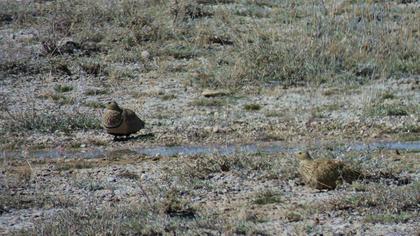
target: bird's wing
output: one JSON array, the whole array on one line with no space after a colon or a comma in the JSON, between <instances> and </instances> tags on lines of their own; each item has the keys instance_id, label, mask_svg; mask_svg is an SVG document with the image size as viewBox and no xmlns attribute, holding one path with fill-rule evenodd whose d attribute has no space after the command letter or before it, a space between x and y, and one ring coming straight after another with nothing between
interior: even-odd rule
<instances>
[{"instance_id":1,"label":"bird's wing","mask_svg":"<svg viewBox=\"0 0 420 236\"><path fill-rule=\"evenodd\" d=\"M137 117L137 116L134 111L133 111L129 109L124 109L123 112L123 117L124 115L127 119L131 119Z\"/></svg>"},{"instance_id":2,"label":"bird's wing","mask_svg":"<svg viewBox=\"0 0 420 236\"><path fill-rule=\"evenodd\" d=\"M121 113L117 111L112 110L108 110L104 113L103 120L103 126L106 128L115 128L119 127L122 123L123 121Z\"/></svg>"},{"instance_id":3,"label":"bird's wing","mask_svg":"<svg viewBox=\"0 0 420 236\"><path fill-rule=\"evenodd\" d=\"M125 117L125 121L129 128L130 127L133 131L137 131L140 129L144 128L145 124L135 113L135 112L129 109L124 109L123 112L123 116Z\"/></svg>"}]
</instances>

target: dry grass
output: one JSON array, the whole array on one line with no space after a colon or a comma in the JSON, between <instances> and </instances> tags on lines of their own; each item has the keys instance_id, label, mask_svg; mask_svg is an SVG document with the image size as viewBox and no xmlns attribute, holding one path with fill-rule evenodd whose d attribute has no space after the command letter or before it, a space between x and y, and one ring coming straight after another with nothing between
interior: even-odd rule
<instances>
[{"instance_id":1,"label":"dry grass","mask_svg":"<svg viewBox=\"0 0 420 236\"><path fill-rule=\"evenodd\" d=\"M6 163L0 166L0 170L4 171L5 179L5 185L8 187L24 187L28 186L31 182L31 181L33 174L33 170L31 164L28 162L21 162L10 164L6 162Z\"/></svg>"},{"instance_id":2,"label":"dry grass","mask_svg":"<svg viewBox=\"0 0 420 236\"><path fill-rule=\"evenodd\" d=\"M258 193L253 201L254 204L260 205L273 204L277 204L282 202L281 194L271 191L267 190L269 191L265 191Z\"/></svg>"},{"instance_id":3,"label":"dry grass","mask_svg":"<svg viewBox=\"0 0 420 236\"><path fill-rule=\"evenodd\" d=\"M310 4L304 1L275 3L271 1L250 1L243 3L234 3L231 8L226 8L218 2L200 4L193 1L184 0L171 2L140 0L124 0L111 4L103 0L79 0L16 4L12 1L3 1L0 13L7 25L18 28L31 27L37 28L41 32L39 37L32 40L43 43L45 61L54 66L31 63L30 57L10 58L0 64L6 73L41 73L46 70L56 73L72 74L75 67L93 76L99 76L104 73L116 78L127 77L104 65L116 63L129 64L140 60L144 66L143 71L157 70L161 73L166 73L141 54L146 50L152 57L159 56L161 65L166 64L168 60L192 60L197 57L204 57L208 63L201 65L201 69L213 72L208 77L199 79L198 84L205 86L219 86L235 88L262 82L274 82L288 85L312 82L320 83L333 80L356 81L373 78L386 78L419 73L419 43L413 6L402 7L393 3L377 2L344 2L338 5L327 1L323 4ZM71 37L74 50L63 50L62 39ZM80 62L70 67L64 54ZM64 62L57 67L56 61ZM222 50L218 49L214 45L220 45Z\"/></svg>"},{"instance_id":4,"label":"dry grass","mask_svg":"<svg viewBox=\"0 0 420 236\"><path fill-rule=\"evenodd\" d=\"M44 208L44 209L60 207L64 207L64 208L73 206L76 204L74 200L70 199L65 196L56 196L50 195L46 193L42 193L34 195L24 195L24 194L16 196L9 195L6 193L0 192L0 212L7 212L15 210L27 209L36 208Z\"/></svg>"},{"instance_id":5,"label":"dry grass","mask_svg":"<svg viewBox=\"0 0 420 236\"><path fill-rule=\"evenodd\" d=\"M10 132L8 133L20 132L35 131L49 133L51 132L60 131L68 133L74 130L80 130L97 129L101 128L100 122L98 118L88 114L84 114L76 113L73 114L61 112L59 113L52 113L42 112L34 109L30 112L16 113L7 112L9 119L4 128L1 132Z\"/></svg>"},{"instance_id":6,"label":"dry grass","mask_svg":"<svg viewBox=\"0 0 420 236\"><path fill-rule=\"evenodd\" d=\"M245 110L248 111L257 111L261 109L261 105L257 104L245 104L244 107Z\"/></svg>"},{"instance_id":7,"label":"dry grass","mask_svg":"<svg viewBox=\"0 0 420 236\"><path fill-rule=\"evenodd\" d=\"M32 175L32 179L36 185L28 184L25 190L18 190L18 197L12 197L7 191L0 194L0 210L5 214L13 210L38 208L47 209L60 209L52 217L35 219L36 227L21 232L25 234L37 233L58 234L65 232L76 232L84 234L107 233L111 235L130 234L202 234L210 232L214 234L270 234L274 232L271 224L278 222L285 224L296 234L317 232L317 226L310 221L322 216L325 221L333 217L354 217L354 222L389 223L409 223L419 215L415 212L417 203L419 184L415 182L389 186L385 174L379 181L369 182L358 182L327 192L302 191L305 187L296 185L298 178L293 158L276 155L255 155L176 157L155 159L149 158L138 158L128 155L121 157L124 151L120 151L120 157L116 159L106 157L92 160L66 160L30 161L36 173L51 173L49 182L41 175ZM58 172L50 172L51 166L63 166L70 167L66 173ZM61 191L61 187L64 182L70 191L66 195L58 196L54 191ZM22 162L9 161L11 166L21 166ZM366 161L366 165L375 166L374 159ZM76 205L71 199L86 199ZM384 164L396 163L391 159L384 159ZM382 166L375 170L379 173L385 172ZM34 189L33 186L42 186L42 191ZM225 196L229 196L229 201L223 200ZM300 201L296 201L297 193Z\"/></svg>"},{"instance_id":8,"label":"dry grass","mask_svg":"<svg viewBox=\"0 0 420 236\"><path fill-rule=\"evenodd\" d=\"M58 171L63 171L79 169L87 169L95 167L94 163L93 162L81 159L76 159L74 160L64 161L60 162L56 162L54 169Z\"/></svg>"},{"instance_id":9,"label":"dry grass","mask_svg":"<svg viewBox=\"0 0 420 236\"><path fill-rule=\"evenodd\" d=\"M309 88L340 84L323 92L323 96L334 99L342 94L357 94L359 85L371 80L410 77L420 74L420 56L417 3L400 5L399 1L328 1L206 0L155 1L151 0L88 0L18 1L6 0L0 2L0 24L7 32L0 42L0 76L11 80L23 77L47 83L51 79L60 85L41 95L44 103L53 102L55 106L70 106L78 103L76 87L69 86L69 81L88 80L93 88L83 92L87 96L100 96L80 103L89 108L101 109L105 96L113 96L116 88L128 80L142 89L147 84L172 88L161 82L167 78L181 79L189 97L194 90L189 106L195 109L217 109L235 102L232 94L260 94L264 86L285 88L304 85ZM286 154L270 155L259 153L255 155L209 156L158 158L140 157L129 149L109 151L102 159L86 160L78 159L38 162L31 167L25 164L0 166L0 215L23 209L59 209L56 213L35 220L35 228L24 230L21 234L142 235L235 235L268 235L273 223L293 229L292 234L316 234L323 231L318 223L312 224L320 216L329 221L332 216L361 222L382 223L410 223L409 218L417 219L419 183L415 178L400 182L403 175L416 176L418 168L417 154L403 153L399 158L387 159L390 153L366 153L354 157L375 176L325 193L312 192L305 186L300 185L296 162ZM100 129L99 119L91 114L70 113L52 109L49 114L35 109L8 114L7 108L1 107L6 123L0 133L6 135L35 132L48 133ZM283 107L269 105L264 97L255 104L238 103L241 110L262 112L247 112L249 116L265 115L281 122L255 126L245 126L248 120L238 115L240 130L250 136L263 133L265 141L295 138L302 141L295 133L308 133L298 109L291 111L293 122L289 123ZM418 115L418 107L407 104L397 89L382 92L361 112L367 116L393 119ZM327 120L332 115L348 108L337 102L313 106L313 115L322 134L341 131L346 124ZM419 126L405 124L391 130L376 124L374 120L366 124L386 134L397 133L407 138L418 140ZM136 99L144 101L148 98L176 102L186 96L173 90L170 94L127 91ZM222 98L196 98L203 87L222 87L233 93ZM162 143L179 145L178 136L165 136L168 129L164 125ZM157 125L156 119L172 120L172 114L151 112L149 118ZM89 144L106 145L103 141L91 139ZM98 81L105 84L103 88L94 88ZM82 142L76 141L69 145L79 147ZM282 90L275 94L282 102ZM296 90L293 99L304 90ZM15 38L7 38L12 30ZM62 196L63 189L69 190Z\"/></svg>"},{"instance_id":10,"label":"dry grass","mask_svg":"<svg viewBox=\"0 0 420 236\"><path fill-rule=\"evenodd\" d=\"M362 211L374 208L378 212L393 214L398 214L415 211L417 204L418 198L417 194L420 188L419 181L408 185L399 187L395 186L391 187L376 183L365 185L364 192L354 195L332 200L329 202L329 206L335 209L357 209Z\"/></svg>"},{"instance_id":11,"label":"dry grass","mask_svg":"<svg viewBox=\"0 0 420 236\"><path fill-rule=\"evenodd\" d=\"M201 98L194 100L191 104L191 105L198 106L213 106L217 107L219 106L223 106L227 104L227 101L225 99L213 98Z\"/></svg>"}]
</instances>

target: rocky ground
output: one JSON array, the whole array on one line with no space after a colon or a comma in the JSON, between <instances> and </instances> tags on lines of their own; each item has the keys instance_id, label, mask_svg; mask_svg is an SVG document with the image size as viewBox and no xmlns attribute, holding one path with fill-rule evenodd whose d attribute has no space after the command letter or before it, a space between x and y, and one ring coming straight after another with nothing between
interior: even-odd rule
<instances>
[{"instance_id":1,"label":"rocky ground","mask_svg":"<svg viewBox=\"0 0 420 236\"><path fill-rule=\"evenodd\" d=\"M401 150L351 151L337 153L336 147L343 144L385 141L420 141L420 101L418 3L407 1L374 2L324 1L314 5L303 1L186 1L173 2L80 0L64 1L0 1L0 146L0 234L62 234L67 231L85 234L256 234L263 235L290 234L389 234L412 235L419 232L419 153ZM320 156L343 159L374 176L323 193L303 186L296 170L296 162L291 153L265 154L202 155L165 157L139 155L129 150L141 147L155 147L263 143L278 141L289 147L303 147ZM146 123L146 128L127 141L114 143L101 127L100 120L106 102L112 100L136 112ZM34 151L88 152L94 148L108 150L104 156L91 159L63 157L57 159L33 158Z\"/></svg>"}]
</instances>

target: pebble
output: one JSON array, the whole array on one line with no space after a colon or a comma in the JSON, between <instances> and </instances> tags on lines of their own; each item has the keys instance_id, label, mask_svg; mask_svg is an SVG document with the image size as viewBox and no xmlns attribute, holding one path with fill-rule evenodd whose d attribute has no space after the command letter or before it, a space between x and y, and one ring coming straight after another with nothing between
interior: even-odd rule
<instances>
[{"instance_id":1,"label":"pebble","mask_svg":"<svg viewBox=\"0 0 420 236\"><path fill-rule=\"evenodd\" d=\"M150 58L150 53L147 51L145 50L141 52L141 57L144 59L149 60Z\"/></svg>"}]
</instances>

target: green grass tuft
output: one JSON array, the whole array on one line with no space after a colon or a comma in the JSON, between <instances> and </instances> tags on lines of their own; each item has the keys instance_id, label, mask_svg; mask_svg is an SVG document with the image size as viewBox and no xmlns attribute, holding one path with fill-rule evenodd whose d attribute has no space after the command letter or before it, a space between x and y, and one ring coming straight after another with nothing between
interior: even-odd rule
<instances>
[{"instance_id":1,"label":"green grass tuft","mask_svg":"<svg viewBox=\"0 0 420 236\"><path fill-rule=\"evenodd\" d=\"M44 133L50 133L58 131L69 133L75 130L101 129L101 124L98 118L91 115L79 113L55 113L53 114L44 112L36 111L32 112L20 113L12 114L8 112L10 118L5 126L4 132L12 132L32 131L36 131Z\"/></svg>"},{"instance_id":2,"label":"green grass tuft","mask_svg":"<svg viewBox=\"0 0 420 236\"><path fill-rule=\"evenodd\" d=\"M261 105L257 104L245 104L244 107L245 110L248 111L257 111L261 109L262 108Z\"/></svg>"},{"instance_id":3,"label":"green grass tuft","mask_svg":"<svg viewBox=\"0 0 420 236\"><path fill-rule=\"evenodd\" d=\"M254 204L261 205L271 204L280 203L283 201L280 193L269 191L259 192L258 194L253 201Z\"/></svg>"},{"instance_id":4,"label":"green grass tuft","mask_svg":"<svg viewBox=\"0 0 420 236\"><path fill-rule=\"evenodd\" d=\"M63 85L59 84L55 86L54 85L54 90L59 93L65 93L73 90L73 87L70 85Z\"/></svg>"},{"instance_id":5,"label":"green grass tuft","mask_svg":"<svg viewBox=\"0 0 420 236\"><path fill-rule=\"evenodd\" d=\"M197 106L223 106L227 104L227 101L223 99L211 98L201 98L194 100L192 103L192 105Z\"/></svg>"}]
</instances>

